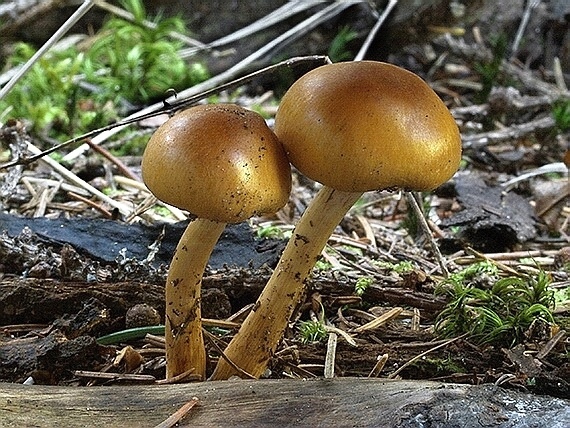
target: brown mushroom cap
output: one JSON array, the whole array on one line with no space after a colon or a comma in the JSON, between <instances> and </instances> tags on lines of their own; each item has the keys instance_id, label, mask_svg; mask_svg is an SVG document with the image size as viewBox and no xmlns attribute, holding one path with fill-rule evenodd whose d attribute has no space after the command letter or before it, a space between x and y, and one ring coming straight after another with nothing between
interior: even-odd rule
<instances>
[{"instance_id":1,"label":"brown mushroom cap","mask_svg":"<svg viewBox=\"0 0 570 428\"><path fill-rule=\"evenodd\" d=\"M190 212L199 217L226 223L237 223L257 214L277 211L287 203L291 187L290 166L282 147L261 116L254 112L231 104L196 106L178 113L162 125L152 136L145 150L142 161L143 180L151 192L160 200Z\"/></svg>"},{"instance_id":2,"label":"brown mushroom cap","mask_svg":"<svg viewBox=\"0 0 570 428\"><path fill-rule=\"evenodd\" d=\"M326 65L313 70L296 81L284 95L275 118L275 132L286 150L292 164L308 177L338 190L357 192L398 187L408 190L430 190L448 180L458 168L461 156L461 143L458 128L449 111L432 89L418 76L394 65L371 61L361 61Z\"/></svg>"}]
</instances>

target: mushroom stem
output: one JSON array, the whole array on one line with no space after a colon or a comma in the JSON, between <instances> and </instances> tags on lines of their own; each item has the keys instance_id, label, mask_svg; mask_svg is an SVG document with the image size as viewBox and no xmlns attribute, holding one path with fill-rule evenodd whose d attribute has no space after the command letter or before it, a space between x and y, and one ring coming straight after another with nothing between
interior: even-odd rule
<instances>
[{"instance_id":1,"label":"mushroom stem","mask_svg":"<svg viewBox=\"0 0 570 428\"><path fill-rule=\"evenodd\" d=\"M202 332L201 313L201 286L203 274L211 253L226 225L225 223L201 218L197 218L190 223L183 234L178 244L168 272L165 294L166 303L165 332L167 366L166 371L166 379L172 378L191 369L205 380L206 374L206 354Z\"/></svg>"},{"instance_id":2,"label":"mushroom stem","mask_svg":"<svg viewBox=\"0 0 570 428\"><path fill-rule=\"evenodd\" d=\"M305 289L306 280L330 236L352 205L358 200L362 193L341 191L325 186L318 193L298 222L274 272L250 313L224 352L231 361L246 372L257 378L263 374L271 357L284 334L291 316ZM224 359L220 359L212 376L212 380L222 380L238 374Z\"/></svg>"}]
</instances>

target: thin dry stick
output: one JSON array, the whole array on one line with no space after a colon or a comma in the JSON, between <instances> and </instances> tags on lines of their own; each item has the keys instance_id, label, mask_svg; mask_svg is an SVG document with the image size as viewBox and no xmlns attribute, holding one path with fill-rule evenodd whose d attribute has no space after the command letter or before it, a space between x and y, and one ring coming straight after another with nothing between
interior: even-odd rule
<instances>
[{"instance_id":1,"label":"thin dry stick","mask_svg":"<svg viewBox=\"0 0 570 428\"><path fill-rule=\"evenodd\" d=\"M511 49L511 58L515 57L517 52L525 30L528 24L532 10L540 4L540 0L528 0L526 5L525 10L514 40L513 45Z\"/></svg>"},{"instance_id":2,"label":"thin dry stick","mask_svg":"<svg viewBox=\"0 0 570 428\"><path fill-rule=\"evenodd\" d=\"M361 48L355 57L353 61L359 61L363 59L375 36L387 17L398 2L398 0L390 0L388 4L374 26L369 33Z\"/></svg>"},{"instance_id":3,"label":"thin dry stick","mask_svg":"<svg viewBox=\"0 0 570 428\"><path fill-rule=\"evenodd\" d=\"M434 238L431 230L417 201L415 197L412 192L406 192L406 197L409 204L412 208L414 212L422 230L429 241L430 245L439 265L443 275L446 279L449 275L449 272L445 263L445 261Z\"/></svg>"},{"instance_id":4,"label":"thin dry stick","mask_svg":"<svg viewBox=\"0 0 570 428\"><path fill-rule=\"evenodd\" d=\"M278 23L294 15L313 7L317 4L322 3L322 0L307 0L300 2L288 2L262 18L226 36L206 44L200 48L194 48L184 49L180 51L180 55L184 58L190 57L201 50L210 49L228 44L246 37Z\"/></svg>"},{"instance_id":5,"label":"thin dry stick","mask_svg":"<svg viewBox=\"0 0 570 428\"><path fill-rule=\"evenodd\" d=\"M38 50L19 70L0 91L0 99L1 101L16 84L47 51L72 27L76 24L78 20L94 6L94 0L85 0L84 2L76 11Z\"/></svg>"},{"instance_id":6,"label":"thin dry stick","mask_svg":"<svg viewBox=\"0 0 570 428\"><path fill-rule=\"evenodd\" d=\"M262 47L232 67L208 80L185 90L178 94L179 97L190 97L213 88L232 79L253 63L261 58L279 46L283 44L292 42L313 29L321 23L333 17L351 5L351 2L339 2L337 1L298 24L283 34ZM152 113L164 107L164 103L156 103L128 117L127 120L136 117L140 120L148 113ZM120 131L125 126L117 126L102 133L93 138L93 143L98 144L110 136ZM82 154L88 149L88 145L82 145L64 157L63 161L69 161ZM176 97L171 97L164 101L171 105L175 105Z\"/></svg>"},{"instance_id":7,"label":"thin dry stick","mask_svg":"<svg viewBox=\"0 0 570 428\"><path fill-rule=\"evenodd\" d=\"M538 353L536 356L537 359L544 359L552 350L566 334L565 330L561 330L551 338Z\"/></svg>"},{"instance_id":8,"label":"thin dry stick","mask_svg":"<svg viewBox=\"0 0 570 428\"><path fill-rule=\"evenodd\" d=\"M190 401L186 403L179 409L165 420L159 424L154 427L157 428L169 428L173 427L179 423L188 413L194 407L199 404L199 400L197 397L193 397Z\"/></svg>"},{"instance_id":9,"label":"thin dry stick","mask_svg":"<svg viewBox=\"0 0 570 428\"><path fill-rule=\"evenodd\" d=\"M91 138L94 144L99 144L126 127L131 124L164 113L170 114L194 104L203 99L226 90L230 90L246 83L259 76L274 72L284 67L294 67L298 65L307 63L324 64L328 61L328 57L318 55L295 57L253 72L242 77L229 81L251 64L248 57L230 69L206 81L185 90L177 94L176 99L169 98L163 102L156 103L130 115L119 122L86 133L51 148L43 152L42 157L71 144ZM63 161L71 161L89 149L87 145L83 145L63 157ZM17 162L11 162L0 166L0 170L23 162L21 160ZM26 164L35 160L40 156L36 156L26 160Z\"/></svg>"},{"instance_id":10,"label":"thin dry stick","mask_svg":"<svg viewBox=\"0 0 570 428\"><path fill-rule=\"evenodd\" d=\"M91 200L87 198L75 193L70 191L71 192L67 192L68 196L84 203L98 211L104 216L109 219L113 218L113 214L108 210Z\"/></svg>"},{"instance_id":11,"label":"thin dry stick","mask_svg":"<svg viewBox=\"0 0 570 428\"><path fill-rule=\"evenodd\" d=\"M35 150L32 155L24 158L18 158L12 161L0 165L0 171L18 165L27 165L63 148L72 144L91 138L94 144L98 144L133 123L161 114L171 114L196 103L200 100L223 91L238 87L260 76L271 73L286 67L292 68L302 64L314 63L316 65L323 65L330 62L328 57L320 55L311 55L313 56L295 57L253 72L247 75L228 82L226 81L230 73L225 72L207 81L192 87L178 94L180 101L167 103L156 103L125 118L119 122L102 127L73 138L43 151ZM71 161L88 149L88 144L84 145L66 155L62 160ZM216 87L220 80L225 82Z\"/></svg>"},{"instance_id":12,"label":"thin dry stick","mask_svg":"<svg viewBox=\"0 0 570 428\"><path fill-rule=\"evenodd\" d=\"M135 381L146 382L153 382L157 379L151 375L129 374L124 374L104 372L98 372L81 370L77 370L73 372L75 376L95 379L112 380L118 381L121 380Z\"/></svg>"},{"instance_id":13,"label":"thin dry stick","mask_svg":"<svg viewBox=\"0 0 570 428\"><path fill-rule=\"evenodd\" d=\"M257 379L249 373L239 367L229 358L225 354L222 348L217 344L217 340L218 340L215 336L205 329L203 329L203 333L205 338L209 340L210 342L216 349L222 358L235 370L247 378L252 379Z\"/></svg>"},{"instance_id":14,"label":"thin dry stick","mask_svg":"<svg viewBox=\"0 0 570 428\"><path fill-rule=\"evenodd\" d=\"M340 336L350 345L354 347L358 346L355 340L346 332L340 329L333 326L325 325L325 330L329 333L334 333Z\"/></svg>"},{"instance_id":15,"label":"thin dry stick","mask_svg":"<svg viewBox=\"0 0 570 428\"><path fill-rule=\"evenodd\" d=\"M377 357L377 361L370 373L369 373L367 377L378 377L385 365L388 360L389 356L388 354L384 354Z\"/></svg>"},{"instance_id":16,"label":"thin dry stick","mask_svg":"<svg viewBox=\"0 0 570 428\"><path fill-rule=\"evenodd\" d=\"M194 381L203 381L202 376L198 374L194 373L196 368L191 368L177 375L167 379L162 379L155 382L157 384L173 384L178 383L184 380L185 382Z\"/></svg>"},{"instance_id":17,"label":"thin dry stick","mask_svg":"<svg viewBox=\"0 0 570 428\"><path fill-rule=\"evenodd\" d=\"M414 331L419 331L421 317L420 319L420 310L417 308L413 308L413 313L411 321L411 330Z\"/></svg>"},{"instance_id":18,"label":"thin dry stick","mask_svg":"<svg viewBox=\"0 0 570 428\"><path fill-rule=\"evenodd\" d=\"M565 80L564 75L559 57L555 57L553 60L553 72L556 84L557 87L562 91L563 91L567 92L568 90Z\"/></svg>"},{"instance_id":19,"label":"thin dry stick","mask_svg":"<svg viewBox=\"0 0 570 428\"><path fill-rule=\"evenodd\" d=\"M419 359L432 352L439 349L444 347L454 342L467 336L467 333L452 339L448 340L441 344L429 349L422 353L417 355L397 369L397 370L389 375L388 378L391 379L395 378L401 371Z\"/></svg>"},{"instance_id":20,"label":"thin dry stick","mask_svg":"<svg viewBox=\"0 0 570 428\"><path fill-rule=\"evenodd\" d=\"M56 161L50 157L44 157L41 159L56 171L56 172L75 185L84 189L99 199L113 207L118 209L121 214L127 216L131 213L131 209L125 204L116 201L101 192L80 178L75 174L68 170ZM42 152L37 147L30 143L27 143L27 149L34 154L38 154Z\"/></svg>"},{"instance_id":21,"label":"thin dry stick","mask_svg":"<svg viewBox=\"0 0 570 428\"><path fill-rule=\"evenodd\" d=\"M465 248L465 253L469 253L479 258L480 259L488 261L496 265L498 268L515 276L521 276L521 272L518 271L511 268L505 264L500 262L500 261L489 258L486 254L480 252L470 247Z\"/></svg>"},{"instance_id":22,"label":"thin dry stick","mask_svg":"<svg viewBox=\"0 0 570 428\"><path fill-rule=\"evenodd\" d=\"M92 143L91 139L87 139L86 142L92 150L99 154L108 160L118 168L123 174L123 175L136 181L141 181L141 178L136 174L126 165L119 159L111 153L106 149L98 145Z\"/></svg>"}]
</instances>

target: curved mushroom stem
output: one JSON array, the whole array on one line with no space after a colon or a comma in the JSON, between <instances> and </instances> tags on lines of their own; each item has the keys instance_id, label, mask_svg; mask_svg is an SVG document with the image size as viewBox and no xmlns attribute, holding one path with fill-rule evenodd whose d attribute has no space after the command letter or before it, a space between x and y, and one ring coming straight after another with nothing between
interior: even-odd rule
<instances>
[{"instance_id":1,"label":"curved mushroom stem","mask_svg":"<svg viewBox=\"0 0 570 428\"><path fill-rule=\"evenodd\" d=\"M333 231L353 204L359 199L362 193L343 192L324 186L318 193L297 224L275 270L252 310L224 352L231 361L246 372L257 378L263 374L271 357L284 334L289 320L305 289L305 282ZM220 359L212 376L211 380L222 380L240 374L224 359Z\"/></svg>"},{"instance_id":2,"label":"curved mushroom stem","mask_svg":"<svg viewBox=\"0 0 570 428\"><path fill-rule=\"evenodd\" d=\"M192 369L204 379L206 375L206 354L202 332L201 313L201 286L203 273L212 251L226 225L224 223L198 218L189 223L178 244L168 272L165 294L166 303L165 330L166 352L166 378L169 379Z\"/></svg>"}]
</instances>

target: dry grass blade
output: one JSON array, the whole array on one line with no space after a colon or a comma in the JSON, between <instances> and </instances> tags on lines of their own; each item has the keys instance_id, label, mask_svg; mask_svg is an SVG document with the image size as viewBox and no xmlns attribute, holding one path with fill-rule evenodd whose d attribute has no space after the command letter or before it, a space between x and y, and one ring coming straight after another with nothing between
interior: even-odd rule
<instances>
[{"instance_id":1,"label":"dry grass blade","mask_svg":"<svg viewBox=\"0 0 570 428\"><path fill-rule=\"evenodd\" d=\"M334 333L340 336L349 344L354 347L358 346L356 342L352 337L352 336L343 330L340 329L333 326L325 325L325 330L329 333Z\"/></svg>"},{"instance_id":2,"label":"dry grass blade","mask_svg":"<svg viewBox=\"0 0 570 428\"><path fill-rule=\"evenodd\" d=\"M377 357L377 361L373 368L369 374L368 377L378 377L385 365L388 360L389 356L388 354L384 354Z\"/></svg>"},{"instance_id":3,"label":"dry grass blade","mask_svg":"<svg viewBox=\"0 0 570 428\"><path fill-rule=\"evenodd\" d=\"M133 22L135 18L133 14L123 9L102 0L98 0L96 3L99 8L106 10L117 16L129 21ZM196 40L186 36L177 32L172 31L168 34L172 38L180 41L188 45L193 46L200 48L204 48L206 46L204 44ZM146 28L153 29L157 29L157 23L146 20L143 20L142 23Z\"/></svg>"},{"instance_id":4,"label":"dry grass blade","mask_svg":"<svg viewBox=\"0 0 570 428\"><path fill-rule=\"evenodd\" d=\"M63 145L68 145L92 137L92 144L100 144L123 129L128 125L161 113L171 113L190 106L202 99L220 92L238 87L261 75L275 71L283 67L293 67L299 64L308 62L323 63L327 57L319 56L313 56L294 58L272 65L239 78L235 78L250 66L252 62L265 54L271 49L264 51L264 47L227 70L203 82L178 93L176 97L171 97L162 102L158 102L128 116L120 122L88 133L68 141L57 147L50 149L52 151ZM86 143L62 157L64 161L72 161L90 148ZM167 102L171 108L165 108L165 102ZM11 166L7 164L2 167Z\"/></svg>"},{"instance_id":5,"label":"dry grass blade","mask_svg":"<svg viewBox=\"0 0 570 428\"><path fill-rule=\"evenodd\" d=\"M185 382L199 381L203 381L202 376L194 373L196 369L192 368L177 375L170 378L166 379L159 380L154 383L158 384L173 384Z\"/></svg>"},{"instance_id":6,"label":"dry grass blade","mask_svg":"<svg viewBox=\"0 0 570 428\"><path fill-rule=\"evenodd\" d=\"M373 320L355 329L354 332L359 333L369 330L374 329L386 324L386 323L395 318L402 313L403 309L404 308L398 307L392 309Z\"/></svg>"},{"instance_id":7,"label":"dry grass blade","mask_svg":"<svg viewBox=\"0 0 570 428\"><path fill-rule=\"evenodd\" d=\"M354 61L358 61L363 60L367 52L377 33L392 10L397 4L399 0L390 0L383 12L378 19L376 23L370 31L367 37L356 56L355 55Z\"/></svg>"},{"instance_id":8,"label":"dry grass blade","mask_svg":"<svg viewBox=\"0 0 570 428\"><path fill-rule=\"evenodd\" d=\"M64 23L38 50L19 70L0 91L0 99L1 101L16 84L33 66L60 38L75 25L80 18L84 15L94 6L95 2L94 0L85 0L82 4L71 17L67 19Z\"/></svg>"},{"instance_id":9,"label":"dry grass blade","mask_svg":"<svg viewBox=\"0 0 570 428\"><path fill-rule=\"evenodd\" d=\"M445 261L434 238L431 230L426 219L424 214L419 205L415 195L411 192L406 192L406 200L413 210L416 217L419 223L421 229L428 240L439 265L442 273L445 278L449 277L449 272L446 266Z\"/></svg>"},{"instance_id":10,"label":"dry grass blade","mask_svg":"<svg viewBox=\"0 0 570 428\"><path fill-rule=\"evenodd\" d=\"M120 213L126 216L130 215L132 211L130 207L125 204L116 201L106 195L91 185L80 178L75 174L64 167L52 158L46 156L40 159L56 171L55 172L73 184L84 189L102 201L114 208L118 209ZM28 142L27 146L28 150L35 155L43 154L37 147Z\"/></svg>"},{"instance_id":11,"label":"dry grass blade","mask_svg":"<svg viewBox=\"0 0 570 428\"><path fill-rule=\"evenodd\" d=\"M323 1L320 0L306 0L302 2L289 2L280 7L269 14L247 26L242 28L235 32L216 40L206 44L199 48L191 48L181 51L182 57L189 57L202 50L207 49L211 49L231 43L258 32L264 29L283 21L288 18L294 15L309 9Z\"/></svg>"},{"instance_id":12,"label":"dry grass blade","mask_svg":"<svg viewBox=\"0 0 570 428\"><path fill-rule=\"evenodd\" d=\"M544 359L560 341L566 334L565 330L560 330L550 339L538 353L536 356L537 359Z\"/></svg>"},{"instance_id":13,"label":"dry grass blade","mask_svg":"<svg viewBox=\"0 0 570 428\"><path fill-rule=\"evenodd\" d=\"M401 366L395 371L388 376L389 379L394 379L401 371L426 355L430 353L446 346L450 344L467 336L467 334L463 334L463 335L453 338L442 343L434 347L427 350L411 359Z\"/></svg>"},{"instance_id":14,"label":"dry grass blade","mask_svg":"<svg viewBox=\"0 0 570 428\"><path fill-rule=\"evenodd\" d=\"M94 151L102 156L108 160L113 164L127 177L133 180L141 181L141 178L136 174L126 165L119 159L107 150L104 148L92 143L88 138L86 142Z\"/></svg>"}]
</instances>

